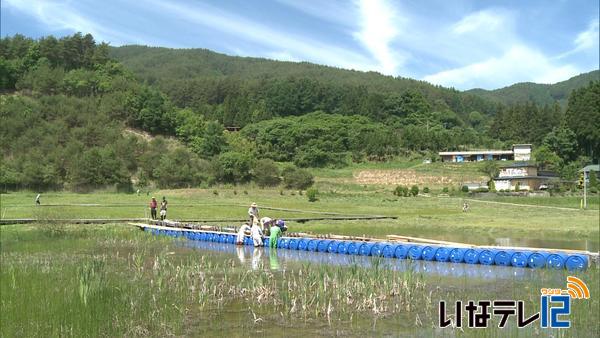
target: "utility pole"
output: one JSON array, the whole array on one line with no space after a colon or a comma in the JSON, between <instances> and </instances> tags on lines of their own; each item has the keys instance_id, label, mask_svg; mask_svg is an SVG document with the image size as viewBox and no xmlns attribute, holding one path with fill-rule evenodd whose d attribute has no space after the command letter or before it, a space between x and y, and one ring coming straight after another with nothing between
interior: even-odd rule
<instances>
[{"instance_id":1,"label":"utility pole","mask_svg":"<svg viewBox=\"0 0 600 338\"><path fill-rule=\"evenodd\" d=\"M583 198L583 208L584 210L587 209L587 202L586 183L588 171L587 173L584 168L583 175L583 193L584 191Z\"/></svg>"}]
</instances>

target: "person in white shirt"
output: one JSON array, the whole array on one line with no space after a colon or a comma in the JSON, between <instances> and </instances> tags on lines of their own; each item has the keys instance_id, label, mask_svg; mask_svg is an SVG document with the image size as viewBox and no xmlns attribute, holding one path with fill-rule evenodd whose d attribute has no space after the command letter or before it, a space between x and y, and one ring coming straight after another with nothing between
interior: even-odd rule
<instances>
[{"instance_id":1,"label":"person in white shirt","mask_svg":"<svg viewBox=\"0 0 600 338\"><path fill-rule=\"evenodd\" d=\"M251 231L251 229L249 225L247 224L243 224L239 229L237 235L236 244L239 245L243 245L246 233L247 232Z\"/></svg>"},{"instance_id":2,"label":"person in white shirt","mask_svg":"<svg viewBox=\"0 0 600 338\"><path fill-rule=\"evenodd\" d=\"M262 239L263 233L257 221L255 221L252 226L251 229L251 234L253 241L254 247L259 247L263 246L263 242Z\"/></svg>"},{"instance_id":3,"label":"person in white shirt","mask_svg":"<svg viewBox=\"0 0 600 338\"><path fill-rule=\"evenodd\" d=\"M36 195L35 201L36 205L40 205L41 204L40 200L41 196L41 194L37 194L37 197Z\"/></svg>"},{"instance_id":4,"label":"person in white shirt","mask_svg":"<svg viewBox=\"0 0 600 338\"><path fill-rule=\"evenodd\" d=\"M248 212L250 223L251 224L253 224L256 219L257 223L259 219L259 210L256 203L252 203L249 209L248 208Z\"/></svg>"},{"instance_id":5,"label":"person in white shirt","mask_svg":"<svg viewBox=\"0 0 600 338\"><path fill-rule=\"evenodd\" d=\"M264 217L260 219L260 224L262 225L263 233L263 234L268 235L269 235L270 230L269 230L272 225L273 225L275 221L272 219L268 217Z\"/></svg>"}]
</instances>

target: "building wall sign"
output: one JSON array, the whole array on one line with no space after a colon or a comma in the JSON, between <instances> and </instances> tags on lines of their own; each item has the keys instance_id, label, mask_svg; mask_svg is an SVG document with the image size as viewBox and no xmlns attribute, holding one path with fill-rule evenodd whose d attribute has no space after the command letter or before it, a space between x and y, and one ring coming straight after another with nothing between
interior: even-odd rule
<instances>
[{"instance_id":1,"label":"building wall sign","mask_svg":"<svg viewBox=\"0 0 600 338\"><path fill-rule=\"evenodd\" d=\"M524 168L505 168L500 171L499 176L500 177L504 177L527 176L527 170Z\"/></svg>"}]
</instances>

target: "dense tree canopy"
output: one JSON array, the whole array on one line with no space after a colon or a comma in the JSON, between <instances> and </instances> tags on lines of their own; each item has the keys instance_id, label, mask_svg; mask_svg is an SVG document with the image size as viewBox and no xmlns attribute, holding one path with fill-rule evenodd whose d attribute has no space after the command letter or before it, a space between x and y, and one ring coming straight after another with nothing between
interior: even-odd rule
<instances>
[{"instance_id":1,"label":"dense tree canopy","mask_svg":"<svg viewBox=\"0 0 600 338\"><path fill-rule=\"evenodd\" d=\"M308 64L231 57L204 50L178 50L132 46L113 49L103 43L98 45L92 36L79 33L58 39L51 36L35 40L19 35L0 39L0 135L2 142L0 170L1 188L57 189L66 188L80 190L112 185L121 190L130 190L133 184L175 188L196 186L213 182L242 183L254 180L263 187L283 182L285 186L306 188L314 181L308 172L291 166L280 172L274 161L290 162L300 167L344 166L352 161L380 161L415 151L427 153L443 150L507 146L513 142L533 143L539 150L535 155L548 166L571 177L579 165L600 156L600 81L593 81L570 94L565 114L557 101L540 105L528 100L518 100L508 105L478 95L435 86L419 81ZM227 132L224 127L242 127L241 132Z\"/></svg>"}]
</instances>

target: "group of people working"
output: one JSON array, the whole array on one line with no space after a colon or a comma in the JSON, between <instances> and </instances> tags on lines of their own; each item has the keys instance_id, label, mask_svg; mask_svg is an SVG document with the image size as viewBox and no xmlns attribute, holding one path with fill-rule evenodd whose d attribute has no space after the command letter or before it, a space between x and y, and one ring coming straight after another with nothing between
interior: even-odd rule
<instances>
[{"instance_id":1,"label":"group of people working","mask_svg":"<svg viewBox=\"0 0 600 338\"><path fill-rule=\"evenodd\" d=\"M249 233L253 241L254 247L258 247L263 246L263 236L269 235L269 245L272 249L277 247L277 240L281 237L283 232L287 230L287 227L282 219L276 220L266 217L260 218L258 207L256 203L252 203L248 211L249 218L249 222L242 224L238 231L236 244L243 245L244 243L245 236Z\"/></svg>"}]
</instances>

